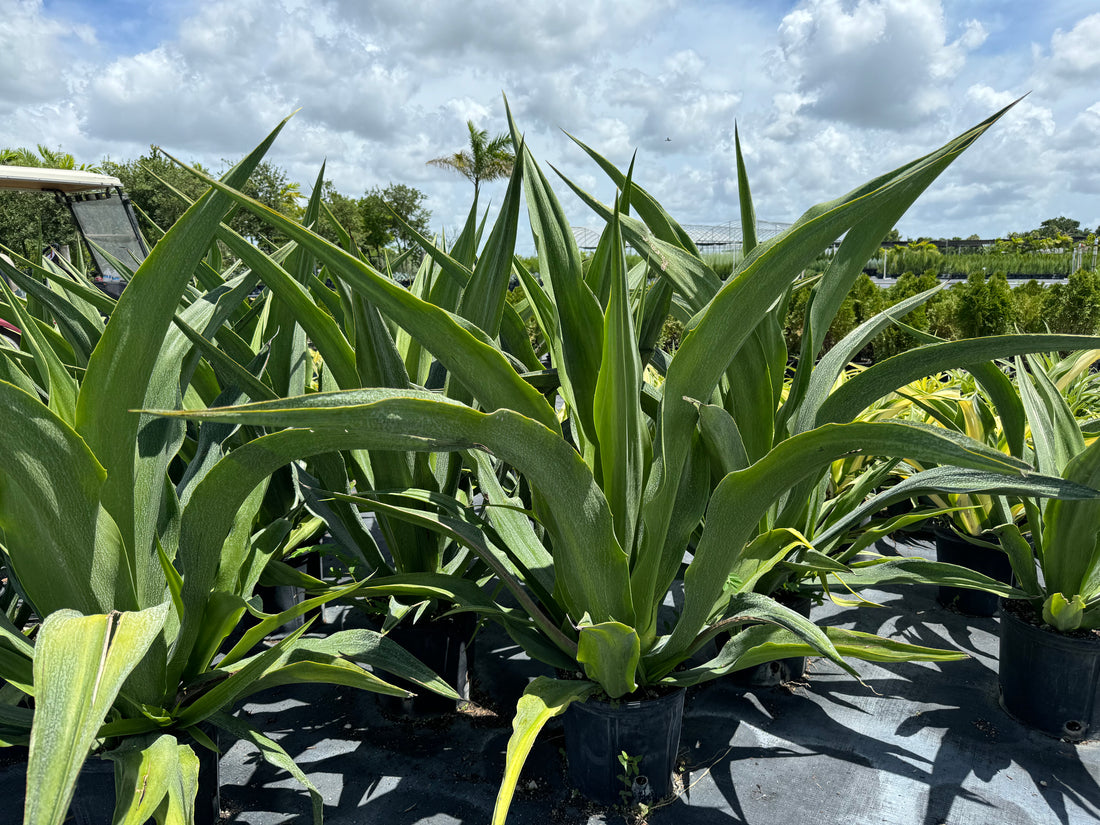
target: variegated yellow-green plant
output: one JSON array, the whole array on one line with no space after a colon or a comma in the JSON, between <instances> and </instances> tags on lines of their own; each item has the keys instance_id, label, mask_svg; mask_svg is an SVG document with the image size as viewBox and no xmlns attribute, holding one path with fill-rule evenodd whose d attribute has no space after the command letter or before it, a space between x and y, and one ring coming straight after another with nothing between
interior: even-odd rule
<instances>
[{"instance_id":1,"label":"variegated yellow-green plant","mask_svg":"<svg viewBox=\"0 0 1100 825\"><path fill-rule=\"evenodd\" d=\"M1016 458L1025 459L1051 476L1086 487L1096 486L1079 477L1065 476L1057 463L1048 459L1043 467L1026 439L1028 419L1041 414L1033 402L1028 406L1028 388L1018 383L1019 371L1007 369L1008 362L968 364L968 373L956 370L902 387L892 401L876 411L876 415L894 413L912 418L915 411L940 426L975 439ZM903 517L900 521L938 517L948 521L961 538L990 552L1008 552L1013 565L1027 566L1021 544L1010 552L1004 536L1006 526L1014 536L1040 522L1039 514L1047 509L1043 497L1077 498L1059 491L1056 483L1043 492L1029 485L1015 489L1003 487L998 491L923 489L921 493L935 509ZM1009 598L1026 598L1026 582L1035 578L1016 574L1016 587L998 583L984 576L971 575L962 568L914 558L882 558L854 563L842 576L849 588L913 581L982 590ZM1068 393L1081 402L1088 392L1081 385L1095 356L1092 351L1083 351L1061 360L1039 353L1028 356L1039 373L1058 380L1045 379L1051 398L1062 397L1056 418L1064 426L1075 417L1062 393ZM911 459L885 469L906 476L901 483L881 494L876 500L895 501L912 492L913 483L931 471L921 469L929 465ZM1094 336L1060 336L1059 348L1095 347L1100 341ZM870 531L852 549L862 548L867 538L887 532L900 522L896 520ZM945 343L918 330L909 329L914 336L936 345ZM1049 428L1055 418L1039 417L1042 427ZM1078 421L1082 434L1094 425L1088 421ZM842 561L854 557L851 549L837 555ZM1037 335L1035 343L1055 339Z\"/></svg>"},{"instance_id":2,"label":"variegated yellow-green plant","mask_svg":"<svg viewBox=\"0 0 1100 825\"><path fill-rule=\"evenodd\" d=\"M1017 524L1007 524L997 530L1011 561L1017 585L1046 624L1061 632L1100 627L1100 508L1094 501L1026 501L1028 541ZM1030 431L1036 466L1040 471L1091 487L1100 487L1100 438L1085 434L1072 409L1047 372L1065 372L1067 365L1029 357L1016 359L1016 378ZM1081 363L1081 354L1073 354L1064 361ZM1041 581L1035 570L1043 572Z\"/></svg>"},{"instance_id":3,"label":"variegated yellow-green plant","mask_svg":"<svg viewBox=\"0 0 1100 825\"><path fill-rule=\"evenodd\" d=\"M848 669L844 656L872 659L954 658L958 655L834 628L825 630L753 590L783 563L802 570L843 570L796 528L809 520L831 462L853 454L911 457L938 466L910 482L909 490L987 491L1013 489L1084 496L1094 492L1032 473L1026 463L954 432L903 421L855 421L866 405L930 370L1051 347L1050 340L1017 336L941 345L893 360L832 391L845 349L814 365L827 323L878 242L925 187L998 118L998 114L943 147L808 212L781 236L756 245L749 229L748 255L726 282L709 269L682 228L626 173L586 148L620 191L611 207L573 188L608 223L598 248L585 264L557 198L513 125L517 161L501 215L515 215L523 182L542 284L516 260L512 262L551 357L551 374L531 373L498 333L507 279L489 280L428 245L443 277L464 295L453 313L400 287L362 261L215 180L207 181L311 252L324 267L420 345L445 371L449 393L394 388L358 389L182 413L193 420L286 428L236 452L264 469L287 455L333 450L466 451L487 505L479 515L430 493L358 490L357 495L392 515L443 530L475 549L519 599L521 610L502 610L459 579L413 574L370 583L381 593L436 594L500 620L533 657L584 675L580 680L537 679L520 699L495 816L503 823L524 758L545 721L598 691L617 700L644 686L692 685L762 661L807 653L824 655ZM782 391L786 356L779 320L789 289L807 263L843 234L844 240L814 294L805 352L789 394ZM670 359L652 346L673 300L691 312L683 343ZM717 656L700 666L684 668L685 661L720 633L738 629ZM828 527L838 535L860 521L865 503L853 499ZM670 617L660 611L671 589L683 585L683 607ZM666 376L659 389L641 379L648 362ZM744 227L753 226L751 202L741 169ZM644 256L645 265L627 270L626 244ZM508 254L490 241L481 257Z\"/></svg>"},{"instance_id":4,"label":"variegated yellow-green plant","mask_svg":"<svg viewBox=\"0 0 1100 825\"><path fill-rule=\"evenodd\" d=\"M231 350L257 372L265 360L225 326L226 319L247 317L248 277L237 275L225 281L204 259L232 201L212 191L193 205L138 268L117 304L90 286L40 268L33 275L53 280L52 291L10 266L4 271L44 303L57 326L33 314L3 283L3 308L22 330L22 349L0 348L0 540L4 561L17 596L43 621L34 635L0 614L0 677L6 684L0 710L0 745L30 745L24 825L59 825L65 818L79 769L92 750L116 761L116 822L191 822L196 806L197 748L214 747L205 724L251 739L267 757L302 780L313 794L315 820L320 821L321 797L279 747L249 725L225 713L241 698L271 685L319 680L405 696L365 665L392 672L453 698L455 692L409 655L374 631L351 631L320 639L303 637L304 627L256 655L250 652L270 631L320 605L331 593L274 616L266 615L227 651L224 643L250 605L246 603L269 557L292 539L292 513L268 520L260 515L271 472L236 458L236 447L246 448L252 433L204 425L186 434L185 423L133 412L139 408L227 403L279 394L225 353ZM225 176L228 184L241 186L279 130ZM214 348L195 329L220 341Z\"/></svg>"},{"instance_id":5,"label":"variegated yellow-green plant","mask_svg":"<svg viewBox=\"0 0 1100 825\"><path fill-rule=\"evenodd\" d=\"M933 423L963 432L975 439L1008 453L1015 449L1015 455L1022 455L1022 443L1018 436L1018 428L1013 434L1011 447L999 414L986 392L965 374L954 371L947 374L944 383L931 394L906 394L910 402L924 411ZM999 551L990 529L1022 515L1022 505L1007 498L987 495L943 495L930 492L929 499L946 513L944 519L963 540ZM1013 392L1008 397L1016 407L1016 397Z\"/></svg>"}]
</instances>

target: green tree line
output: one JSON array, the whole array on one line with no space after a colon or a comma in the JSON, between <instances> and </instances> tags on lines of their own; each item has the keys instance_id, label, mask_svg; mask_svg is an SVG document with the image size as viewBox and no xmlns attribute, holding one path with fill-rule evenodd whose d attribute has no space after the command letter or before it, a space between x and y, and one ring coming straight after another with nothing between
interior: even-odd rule
<instances>
[{"instance_id":1,"label":"green tree line","mask_svg":"<svg viewBox=\"0 0 1100 825\"><path fill-rule=\"evenodd\" d=\"M879 361L920 344L917 331L952 340L1017 332L1038 333L1096 334L1100 329L1100 271L1081 269L1069 275L1066 283L1043 284L1033 279L1013 289L1002 273L987 277L977 271L965 280L945 288L916 310L898 319L903 326L890 327L874 339L861 354L863 358ZM933 270L918 275L907 271L889 288L882 288L865 274L859 278L835 317L826 337L825 347L829 347L861 323L905 299L943 283ZM797 353L809 290L801 288L792 294L785 325L788 351Z\"/></svg>"},{"instance_id":2,"label":"green tree line","mask_svg":"<svg viewBox=\"0 0 1100 825\"><path fill-rule=\"evenodd\" d=\"M142 232L153 243L184 213L190 200L200 197L205 188L156 148L137 158L126 160L105 159L97 165L77 164L71 154L41 146L36 149L0 149L0 164L95 171L118 177L135 207ZM325 204L363 250L377 254L387 247L402 252L414 243L409 228L426 235L431 214L425 207L426 193L401 183L373 187L357 199L340 193L331 180L323 181ZM74 244L78 237L67 208L48 193L0 192L0 243L34 259L47 244ZM291 180L283 168L264 160L249 179L242 191L282 214L299 219L302 214L302 194L300 184ZM273 249L287 240L244 209L234 215L229 225L242 235ZM316 229L332 241L336 236L326 219Z\"/></svg>"}]
</instances>

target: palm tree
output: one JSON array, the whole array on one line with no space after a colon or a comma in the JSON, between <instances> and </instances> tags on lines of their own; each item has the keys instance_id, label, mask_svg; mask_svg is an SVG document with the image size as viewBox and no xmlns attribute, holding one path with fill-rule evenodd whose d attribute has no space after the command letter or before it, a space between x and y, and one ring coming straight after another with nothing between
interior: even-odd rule
<instances>
[{"instance_id":1,"label":"palm tree","mask_svg":"<svg viewBox=\"0 0 1100 825\"><path fill-rule=\"evenodd\" d=\"M510 147L510 140L507 134L502 133L490 140L487 130L479 130L471 119L467 122L470 143L469 148L449 155L429 160L428 165L454 169L474 183L476 199L481 182L510 176L515 161L515 157Z\"/></svg>"},{"instance_id":2,"label":"palm tree","mask_svg":"<svg viewBox=\"0 0 1100 825\"><path fill-rule=\"evenodd\" d=\"M100 166L90 164L82 164L78 166L72 154L56 149L51 149L43 144L37 144L37 151L25 147L19 148L8 148L0 149L0 164L9 165L95 172L101 172Z\"/></svg>"}]
</instances>

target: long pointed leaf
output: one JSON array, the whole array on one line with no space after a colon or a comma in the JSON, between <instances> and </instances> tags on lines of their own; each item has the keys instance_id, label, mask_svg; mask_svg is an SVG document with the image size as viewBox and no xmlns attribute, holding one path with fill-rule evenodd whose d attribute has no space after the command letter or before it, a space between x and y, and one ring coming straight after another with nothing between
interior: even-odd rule
<instances>
[{"instance_id":1,"label":"long pointed leaf","mask_svg":"<svg viewBox=\"0 0 1100 825\"><path fill-rule=\"evenodd\" d=\"M611 509L619 542L629 553L633 547L641 499L651 458L649 429L641 409L640 398L643 369L637 345L627 292L626 267L617 217L610 224L611 250L608 273L611 289L603 326L602 360L593 400L594 434L599 442L598 467L604 491Z\"/></svg>"},{"instance_id":2,"label":"long pointed leaf","mask_svg":"<svg viewBox=\"0 0 1100 825\"><path fill-rule=\"evenodd\" d=\"M722 589L732 561L727 548L743 548L766 511L788 489L837 459L851 454L899 456L1015 475L1019 475L1028 465L950 431L895 421L824 426L784 441L759 462L744 470L729 474L716 488L707 510L707 525L684 579L685 605L664 656L685 650L706 621Z\"/></svg>"},{"instance_id":3,"label":"long pointed leaf","mask_svg":"<svg viewBox=\"0 0 1100 825\"><path fill-rule=\"evenodd\" d=\"M528 476L548 503L540 515L555 536L555 552L562 561L555 569L567 604L576 621L587 612L594 621L633 621L634 615L627 578L627 557L616 541L606 501L582 459L559 436L534 421L505 409L486 415L429 392L378 390L309 395L296 399L224 409L178 413L189 418L310 428L306 430L287 430L257 440L230 453L198 486L184 516L179 547L185 572L184 593L188 605L205 600L227 530L244 496L262 479L289 461L333 450L360 449L434 450L487 448ZM176 653L180 657L197 631L185 616Z\"/></svg>"},{"instance_id":4,"label":"long pointed leaf","mask_svg":"<svg viewBox=\"0 0 1100 825\"><path fill-rule=\"evenodd\" d=\"M494 409L507 407L523 413L553 428L558 426L556 417L545 400L512 369L507 360L481 333L480 338L467 322L427 302L417 298L391 280L319 236L230 187L191 168L192 173L245 207L301 245L310 249L314 256L377 305L379 309L412 334L453 374L479 396L478 400L484 407Z\"/></svg>"}]
</instances>

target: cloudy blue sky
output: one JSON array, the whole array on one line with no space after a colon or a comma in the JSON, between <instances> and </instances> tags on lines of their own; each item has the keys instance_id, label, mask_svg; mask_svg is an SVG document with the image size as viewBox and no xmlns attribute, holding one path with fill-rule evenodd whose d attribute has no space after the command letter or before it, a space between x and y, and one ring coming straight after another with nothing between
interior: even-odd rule
<instances>
[{"instance_id":1,"label":"cloudy blue sky","mask_svg":"<svg viewBox=\"0 0 1100 825\"><path fill-rule=\"evenodd\" d=\"M760 218L793 221L805 209L938 146L1027 91L1030 95L948 171L898 225L903 235L991 237L1034 227L1047 217L1067 214L1093 230L1100 222L1100 9L1094 0L641 0L177 0L0 0L0 146L50 145L88 161L135 158L153 144L215 168L248 152L285 115L299 109L268 157L309 188L323 159L336 188L355 197L374 185L403 182L427 192L435 230L454 228L464 214L473 187L424 161L462 148L467 118L494 133L505 129L503 91L534 153L604 199L609 186L562 133L568 130L624 167L637 149L636 178L684 223L722 223L738 219L732 133L738 123ZM578 200L561 195L575 225L590 222ZM499 197L504 184L493 184L487 194Z\"/></svg>"}]
</instances>

